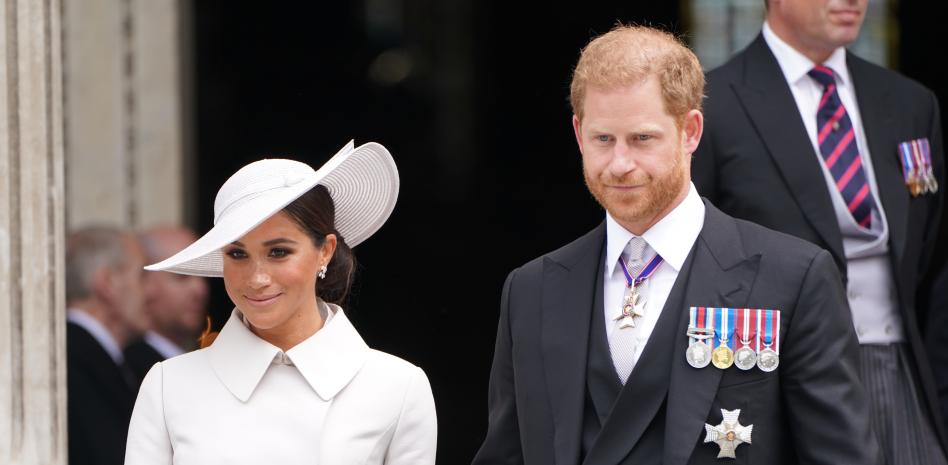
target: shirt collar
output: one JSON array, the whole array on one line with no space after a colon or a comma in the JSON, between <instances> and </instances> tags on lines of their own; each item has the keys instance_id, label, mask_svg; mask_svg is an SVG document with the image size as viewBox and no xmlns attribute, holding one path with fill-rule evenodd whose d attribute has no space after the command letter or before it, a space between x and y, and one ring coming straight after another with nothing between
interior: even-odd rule
<instances>
[{"instance_id":1,"label":"shirt collar","mask_svg":"<svg viewBox=\"0 0 948 465\"><path fill-rule=\"evenodd\" d=\"M322 328L304 341L287 351L285 355L292 363L320 398L326 401L330 400L352 380L366 360L369 348L349 321L340 307L333 304L320 303L327 306L329 315L326 319ZM282 352L279 348L253 334L243 322L243 317L238 309L234 309L228 321L208 350L211 365L220 380L234 396L243 402L248 400L266 372Z\"/></svg>"},{"instance_id":2,"label":"shirt collar","mask_svg":"<svg viewBox=\"0 0 948 465\"><path fill-rule=\"evenodd\" d=\"M144 336L144 340L162 356L166 359L171 358L184 353L184 349L173 342L169 339L154 331L147 331Z\"/></svg>"},{"instance_id":3,"label":"shirt collar","mask_svg":"<svg viewBox=\"0 0 948 465\"><path fill-rule=\"evenodd\" d=\"M641 236L652 249L662 256L663 260L677 272L681 269L704 224L705 207L698 194L694 185L690 183L688 193L682 202ZM607 211L607 245L606 266L607 274L611 276L615 272L619 258L628 242L635 235L622 227Z\"/></svg>"},{"instance_id":4,"label":"shirt collar","mask_svg":"<svg viewBox=\"0 0 948 465\"><path fill-rule=\"evenodd\" d=\"M777 60L787 82L792 85L807 76L808 72L817 64L795 49L774 33L766 21L763 26L762 33L765 41ZM829 67L834 70L838 86L847 86L850 82L850 77L846 63L846 51L844 47L838 47L822 65Z\"/></svg>"},{"instance_id":5,"label":"shirt collar","mask_svg":"<svg viewBox=\"0 0 948 465\"><path fill-rule=\"evenodd\" d=\"M77 308L67 309L67 321L75 324L81 327L89 333L109 355L117 365L121 365L124 361L124 355L118 343L109 331L98 320L82 310Z\"/></svg>"}]
</instances>

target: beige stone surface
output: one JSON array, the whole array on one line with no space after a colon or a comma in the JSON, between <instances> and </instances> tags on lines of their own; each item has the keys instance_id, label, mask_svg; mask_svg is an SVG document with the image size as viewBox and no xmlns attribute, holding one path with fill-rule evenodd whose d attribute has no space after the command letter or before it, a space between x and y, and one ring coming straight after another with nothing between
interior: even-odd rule
<instances>
[{"instance_id":1,"label":"beige stone surface","mask_svg":"<svg viewBox=\"0 0 948 465\"><path fill-rule=\"evenodd\" d=\"M140 228L158 224L183 222L182 160L185 152L182 136L182 117L180 0L82 0L81 5L68 3L65 7L66 81L66 158L67 226L71 229L91 224L107 224L120 227Z\"/></svg>"},{"instance_id":2,"label":"beige stone surface","mask_svg":"<svg viewBox=\"0 0 948 465\"><path fill-rule=\"evenodd\" d=\"M126 149L126 109L124 81L123 2L119 0L82 0L82 2L66 2L64 9L65 26L63 30L65 53L66 168L67 220L70 229L92 223L119 225L129 224L130 189L128 185L129 155Z\"/></svg>"},{"instance_id":3,"label":"beige stone surface","mask_svg":"<svg viewBox=\"0 0 948 465\"><path fill-rule=\"evenodd\" d=\"M132 14L137 26L133 38L133 49L142 53L134 53L134 66L133 85L136 107L133 117L136 143L134 156L136 170L140 173L133 188L135 201L141 207L137 211L137 224L143 226L167 223L181 223L183 219L182 159L184 155L182 132L181 63L178 0L134 0Z\"/></svg>"},{"instance_id":4,"label":"beige stone surface","mask_svg":"<svg viewBox=\"0 0 948 465\"><path fill-rule=\"evenodd\" d=\"M0 11L0 33L5 45L0 50L0 130L0 463L13 465L28 464L66 464L65 337L63 266L63 182L62 81L60 30L61 6L59 0L2 0Z\"/></svg>"}]
</instances>

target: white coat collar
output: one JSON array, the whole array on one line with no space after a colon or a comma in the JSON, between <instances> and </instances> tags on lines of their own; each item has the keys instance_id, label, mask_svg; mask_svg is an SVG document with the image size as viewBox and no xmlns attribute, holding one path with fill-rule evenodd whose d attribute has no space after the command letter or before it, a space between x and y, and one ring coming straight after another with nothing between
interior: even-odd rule
<instances>
[{"instance_id":1,"label":"white coat collar","mask_svg":"<svg viewBox=\"0 0 948 465\"><path fill-rule=\"evenodd\" d=\"M349 321L340 307L333 304L327 304L333 315L319 331L286 352L286 356L292 362L321 399L329 401L354 378L366 360L369 348ZM234 396L246 403L268 369L281 352L279 348L253 334L243 322L241 312L235 308L218 336L208 350L210 363L218 378Z\"/></svg>"}]
</instances>

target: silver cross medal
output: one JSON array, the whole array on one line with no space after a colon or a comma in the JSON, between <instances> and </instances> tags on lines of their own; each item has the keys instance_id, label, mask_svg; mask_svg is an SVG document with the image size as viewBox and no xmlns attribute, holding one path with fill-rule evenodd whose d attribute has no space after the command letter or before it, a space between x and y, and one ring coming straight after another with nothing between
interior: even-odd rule
<instances>
[{"instance_id":1,"label":"silver cross medal","mask_svg":"<svg viewBox=\"0 0 948 465\"><path fill-rule=\"evenodd\" d=\"M745 443L751 444L751 440L753 425L744 426L740 424L738 418L740 414L740 409L732 410L721 409L723 419L721 424L715 426L705 423L706 432L705 443L712 442L716 442L720 448L717 458L736 458L735 454L735 450L740 444Z\"/></svg>"},{"instance_id":2,"label":"silver cross medal","mask_svg":"<svg viewBox=\"0 0 948 465\"><path fill-rule=\"evenodd\" d=\"M645 297L638 293L638 285L634 285L628 288L623 303L622 314L619 325L621 330L629 327L636 328L635 317L645 317Z\"/></svg>"}]
</instances>

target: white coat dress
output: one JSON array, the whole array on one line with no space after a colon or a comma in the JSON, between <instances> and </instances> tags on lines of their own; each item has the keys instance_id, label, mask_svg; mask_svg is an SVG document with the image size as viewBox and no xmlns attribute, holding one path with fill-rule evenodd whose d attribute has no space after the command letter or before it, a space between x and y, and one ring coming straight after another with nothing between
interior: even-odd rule
<instances>
[{"instance_id":1,"label":"white coat dress","mask_svg":"<svg viewBox=\"0 0 948 465\"><path fill-rule=\"evenodd\" d=\"M244 323L242 315L236 308L212 346L160 362L150 370L141 387L130 424L125 465L296 464L341 465L434 465L437 433L435 409L428 379L421 369L401 359L369 348L338 306L330 304L325 307L330 314L321 330L285 353L252 333Z\"/></svg>"}]
</instances>

